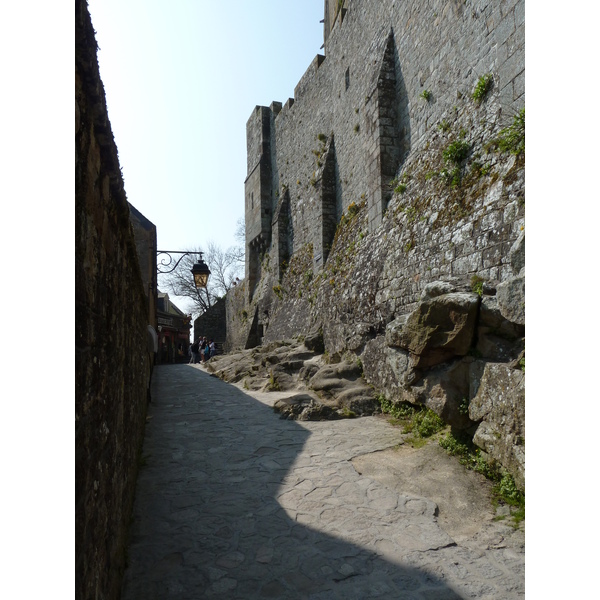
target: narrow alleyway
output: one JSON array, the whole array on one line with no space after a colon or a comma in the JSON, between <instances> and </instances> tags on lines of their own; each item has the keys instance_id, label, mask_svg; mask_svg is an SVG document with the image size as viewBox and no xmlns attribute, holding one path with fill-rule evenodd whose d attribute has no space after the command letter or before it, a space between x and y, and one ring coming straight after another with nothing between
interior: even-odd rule
<instances>
[{"instance_id":1,"label":"narrow alleyway","mask_svg":"<svg viewBox=\"0 0 600 600\"><path fill-rule=\"evenodd\" d=\"M267 598L319 600L334 599L441 599L478 598L511 600L524 597L524 556L500 544L485 551L459 545L438 525L435 504L427 499L402 494L358 473L350 461L355 457L395 446L402 440L400 431L378 417L319 422L299 422L278 419L265 395L248 393L205 373L199 365L171 365L156 367L133 517L127 567L123 585L123 600L198 600L204 598L246 600Z\"/></svg>"}]
</instances>

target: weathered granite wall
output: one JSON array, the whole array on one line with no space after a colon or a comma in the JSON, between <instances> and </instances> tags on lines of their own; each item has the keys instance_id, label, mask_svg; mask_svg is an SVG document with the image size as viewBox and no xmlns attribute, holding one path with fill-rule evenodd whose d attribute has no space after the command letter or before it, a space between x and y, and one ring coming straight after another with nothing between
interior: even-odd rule
<instances>
[{"instance_id":1,"label":"weathered granite wall","mask_svg":"<svg viewBox=\"0 0 600 600\"><path fill-rule=\"evenodd\" d=\"M104 90L98 70L96 41L86 1L78 0L75 5L76 35L75 69L76 151L75 169L76 191L75 215L76 235L76 379L75 432L76 454L76 566L76 597L81 600L116 599L120 597L121 578L125 567L125 549L147 407L153 354L149 351L148 326L149 322L148 303L142 281L117 152L107 114Z\"/></svg>"},{"instance_id":2,"label":"weathered granite wall","mask_svg":"<svg viewBox=\"0 0 600 600\"><path fill-rule=\"evenodd\" d=\"M477 290L483 306L510 293L508 284L524 288L524 276L512 265L511 250L524 231L524 152L499 151L497 139L524 109L524 0L506 0L490 4L481 0L378 1L350 0L335 20L332 2L326 2L325 56L317 55L295 88L293 100L254 109L247 126L249 169L246 185L247 237L246 302L235 307L239 320L228 314L228 339L230 348L250 347L259 343L300 336L321 328L328 355L339 358L348 352L361 356L366 380L398 399L403 397L405 380L396 351L386 344L386 330L417 310L428 285L443 280L461 292ZM483 362L517 360L522 344L511 346L480 324L468 350L477 358L483 349ZM409 396L424 399L439 384L420 374ZM469 388L467 375L459 392L474 400L484 365L471 369L479 379ZM507 329L522 323L509 316ZM396 374L386 381L386 367ZM522 340L524 329L511 334Z\"/></svg>"},{"instance_id":3,"label":"weathered granite wall","mask_svg":"<svg viewBox=\"0 0 600 600\"><path fill-rule=\"evenodd\" d=\"M515 0L492 4L475 1L379 2L375 5L364 0L353 0L348 6L345 18L337 21L327 41L325 57L317 55L296 87L294 98L283 106L257 107L248 122L249 178L246 193L247 208L260 195L262 214L261 240L270 238L264 219L272 218L285 192L290 195L291 217L289 228L292 254L307 243L314 243L323 210L322 185L325 145L335 139L336 195L338 199L337 220L351 203L366 199L371 232L380 224L389 199L389 182L401 168L410 150L424 147L428 132L453 113L462 110L480 76L490 73L494 75L495 107L485 115L496 124L506 124L524 104L524 2ZM247 243L251 248L260 233L252 226L247 228ZM429 101L420 96L424 91L430 92ZM253 216L249 224L258 222L255 212ZM272 119L270 125L266 114L270 112Z\"/></svg>"},{"instance_id":4,"label":"weathered granite wall","mask_svg":"<svg viewBox=\"0 0 600 600\"><path fill-rule=\"evenodd\" d=\"M247 279L229 290L225 298L226 340L223 348L227 352L238 349L243 349L255 347L261 343L264 331L258 329L258 306L255 302L251 309L255 312L250 313L247 301Z\"/></svg>"},{"instance_id":5,"label":"weathered granite wall","mask_svg":"<svg viewBox=\"0 0 600 600\"><path fill-rule=\"evenodd\" d=\"M130 220L132 225L142 280L143 286L148 299L148 306L149 324L156 333L157 327L157 304L158 300L157 273L157 239L156 226L142 214L129 202L130 216Z\"/></svg>"},{"instance_id":6,"label":"weathered granite wall","mask_svg":"<svg viewBox=\"0 0 600 600\"><path fill-rule=\"evenodd\" d=\"M488 152L493 138L524 106L524 1L506 0L492 5L477 0L457 1L402 2L353 0L345 3L344 19L337 19L326 41L326 56L317 56L296 87L294 100L256 108L248 122L248 179L246 183L247 291L249 302L260 304L258 315L267 339L301 333L311 322L289 318L289 306L281 323L273 318L280 295L271 292L282 283L286 267L309 247L312 254L312 276L335 270L344 261L346 270L354 270L354 290L323 304L336 309L345 319L385 323L397 312L409 312L427 282L454 276L466 280L475 275L493 284L503 281L511 273L506 264L508 249L524 227L523 166L517 158ZM346 260L338 255L335 269L329 254L343 213L358 206L364 207L366 221ZM466 158L462 160L460 186L452 182L453 163L444 158L452 144L466 145ZM482 75L492 74L491 89L479 103L471 97ZM369 307L361 300L349 314L342 302L368 296L373 296Z\"/></svg>"}]
</instances>

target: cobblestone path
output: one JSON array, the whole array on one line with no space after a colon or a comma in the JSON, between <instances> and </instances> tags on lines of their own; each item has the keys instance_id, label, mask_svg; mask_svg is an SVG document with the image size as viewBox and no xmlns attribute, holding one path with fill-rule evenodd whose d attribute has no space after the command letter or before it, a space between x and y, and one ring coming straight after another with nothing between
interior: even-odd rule
<instances>
[{"instance_id":1,"label":"cobblestone path","mask_svg":"<svg viewBox=\"0 0 600 600\"><path fill-rule=\"evenodd\" d=\"M377 417L321 422L299 422L278 419L263 394L250 395L205 373L198 365L171 365L156 367L143 452L143 465L138 479L128 558L123 587L123 600L209 599L244 600L271 598L290 600L367 600L372 598L418 600L473 598L503 600L524 597L524 551L503 541L502 526L511 531L510 525L498 525L493 536L476 544L458 544L437 524L436 505L428 499L401 494L355 471L350 459L399 444L400 431Z\"/></svg>"}]
</instances>

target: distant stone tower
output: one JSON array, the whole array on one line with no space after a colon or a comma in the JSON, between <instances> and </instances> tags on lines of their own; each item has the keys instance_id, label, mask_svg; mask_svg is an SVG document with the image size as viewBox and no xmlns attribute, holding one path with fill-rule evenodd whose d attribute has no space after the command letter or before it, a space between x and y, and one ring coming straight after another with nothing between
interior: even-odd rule
<instances>
[{"instance_id":1,"label":"distant stone tower","mask_svg":"<svg viewBox=\"0 0 600 600\"><path fill-rule=\"evenodd\" d=\"M272 229L271 224L273 215L272 200L272 160L271 143L272 121L281 109L281 103L274 102L270 108L257 106L247 123L247 169L248 173L245 183L245 208L246 242L247 257L246 262L246 275L248 299L252 298L254 288L260 277L260 266L261 256L270 245Z\"/></svg>"}]
</instances>

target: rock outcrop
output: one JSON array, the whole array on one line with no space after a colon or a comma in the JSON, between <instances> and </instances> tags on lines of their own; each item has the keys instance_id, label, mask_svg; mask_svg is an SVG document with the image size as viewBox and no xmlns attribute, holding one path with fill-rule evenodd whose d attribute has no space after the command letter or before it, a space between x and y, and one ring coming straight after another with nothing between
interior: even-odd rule
<instances>
[{"instance_id":1,"label":"rock outcrop","mask_svg":"<svg viewBox=\"0 0 600 600\"><path fill-rule=\"evenodd\" d=\"M390 322L383 333L366 342L360 355L349 352L333 359L327 353L320 327L304 339L269 343L256 348L214 358L207 365L208 371L227 381L243 383L248 389L266 391L289 391L293 393L276 401L274 408L284 418L305 420L330 419L372 414L380 410L379 395L384 395L388 400L423 405L432 410L454 429L474 433L474 442L513 475L518 486L524 489L524 330L520 313L502 309L498 297L462 290L455 282L439 281L426 286L421 300L413 311ZM506 282L507 289L518 288L522 272ZM495 294L495 288L481 288L489 294Z\"/></svg>"},{"instance_id":2,"label":"rock outcrop","mask_svg":"<svg viewBox=\"0 0 600 600\"><path fill-rule=\"evenodd\" d=\"M314 352L323 346L314 335L307 341L289 340L235 353L214 357L207 365L208 371L223 380L240 383L249 390L272 391L291 391L291 395L278 400L275 404L275 410L285 418L304 420L331 419L375 413L379 406L373 388L363 380L360 360L346 360L330 365L326 354Z\"/></svg>"},{"instance_id":3,"label":"rock outcrop","mask_svg":"<svg viewBox=\"0 0 600 600\"><path fill-rule=\"evenodd\" d=\"M474 293L447 293L422 300L414 311L402 320L401 328L392 326L386 334L386 343L391 346L397 346L409 352L411 368L428 368L442 363L456 356L465 356L472 346L480 298Z\"/></svg>"}]
</instances>

